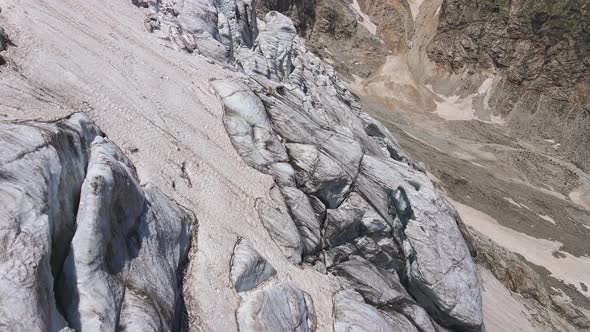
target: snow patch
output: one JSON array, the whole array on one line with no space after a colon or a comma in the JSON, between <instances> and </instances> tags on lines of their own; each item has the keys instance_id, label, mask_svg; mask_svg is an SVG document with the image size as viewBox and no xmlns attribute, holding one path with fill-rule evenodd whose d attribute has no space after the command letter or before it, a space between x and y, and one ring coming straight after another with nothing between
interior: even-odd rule
<instances>
[{"instance_id":1,"label":"snow patch","mask_svg":"<svg viewBox=\"0 0 590 332\"><path fill-rule=\"evenodd\" d=\"M440 101L435 100L436 105L437 105L435 113L445 120L454 121L467 121L475 119L475 115L473 107L471 98L460 98L460 96L451 96L449 97L442 95L437 94L440 100Z\"/></svg>"},{"instance_id":2,"label":"snow patch","mask_svg":"<svg viewBox=\"0 0 590 332\"><path fill-rule=\"evenodd\" d=\"M582 289L580 282L590 286L590 257L583 256L577 257L567 252L561 251L562 243L545 239L538 239L504 226L487 214L455 201L449 198L449 201L455 206L465 223L491 239L496 243L508 250L519 254L532 263L546 268L555 277L569 284L573 284L581 293L590 298L590 291ZM559 258L552 254L559 251Z\"/></svg>"},{"instance_id":3,"label":"snow patch","mask_svg":"<svg viewBox=\"0 0 590 332\"><path fill-rule=\"evenodd\" d=\"M377 31L377 27L371 20L368 15L364 13L361 9L359 4L357 0L352 0L352 2L351 6L358 16L358 22L362 25L370 32L374 35L376 35Z\"/></svg>"},{"instance_id":4,"label":"snow patch","mask_svg":"<svg viewBox=\"0 0 590 332\"><path fill-rule=\"evenodd\" d=\"M555 225L556 224L555 220L551 217L547 215L544 215L538 214L539 217Z\"/></svg>"},{"instance_id":5,"label":"snow patch","mask_svg":"<svg viewBox=\"0 0 590 332\"><path fill-rule=\"evenodd\" d=\"M464 98L457 95L451 96L447 96L436 93L433 89L432 85L425 85L429 90L438 97L438 100L434 100L437 106L435 113L445 120L454 121L464 121L475 120L488 123L499 124L504 124L504 119L500 116L491 115L491 110L489 103L491 88L493 87L494 79L490 77L485 80L478 89L477 92ZM490 120L488 121L482 120L476 117L474 108L473 107L473 99L482 96L484 98L483 102L486 113L490 114Z\"/></svg>"},{"instance_id":6,"label":"snow patch","mask_svg":"<svg viewBox=\"0 0 590 332\"><path fill-rule=\"evenodd\" d=\"M511 198L509 197L504 197L504 199L513 205L519 208L523 208L523 206L522 206Z\"/></svg>"},{"instance_id":7,"label":"snow patch","mask_svg":"<svg viewBox=\"0 0 590 332\"><path fill-rule=\"evenodd\" d=\"M497 280L491 272L484 267L478 266L478 270L482 284L482 301L485 327L487 331L509 331L532 332L536 331L529 321L531 319L527 309L524 305L514 298L510 290Z\"/></svg>"}]
</instances>

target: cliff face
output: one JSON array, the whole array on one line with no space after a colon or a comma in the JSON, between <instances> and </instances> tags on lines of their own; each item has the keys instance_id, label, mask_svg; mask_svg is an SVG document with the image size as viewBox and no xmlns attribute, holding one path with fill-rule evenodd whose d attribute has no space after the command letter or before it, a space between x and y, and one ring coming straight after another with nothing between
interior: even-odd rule
<instances>
[{"instance_id":1,"label":"cliff face","mask_svg":"<svg viewBox=\"0 0 590 332\"><path fill-rule=\"evenodd\" d=\"M443 2L440 9L438 29L428 51L430 59L447 67L454 72L487 70L506 73L510 82L518 84L528 84L531 89L546 91L558 88L563 91L553 91L555 97L569 89L574 93L579 84L588 84L590 63L590 1L466 1L448 0Z\"/></svg>"},{"instance_id":2,"label":"cliff face","mask_svg":"<svg viewBox=\"0 0 590 332\"><path fill-rule=\"evenodd\" d=\"M417 2L413 0L392 0L388 1L374 0L360 0L359 3L361 10L369 16L376 26L378 35L393 53L407 49L410 43L415 31L413 14L412 7Z\"/></svg>"},{"instance_id":3,"label":"cliff face","mask_svg":"<svg viewBox=\"0 0 590 332\"><path fill-rule=\"evenodd\" d=\"M439 21L436 34L425 51L430 59L450 72L465 76L477 74L490 74L500 78L494 84L489 106L493 113L507 119L509 125L524 136L534 134L559 140L565 148L562 154L582 169L589 171L590 117L590 1L476 1L444 0L439 11Z\"/></svg>"}]
</instances>

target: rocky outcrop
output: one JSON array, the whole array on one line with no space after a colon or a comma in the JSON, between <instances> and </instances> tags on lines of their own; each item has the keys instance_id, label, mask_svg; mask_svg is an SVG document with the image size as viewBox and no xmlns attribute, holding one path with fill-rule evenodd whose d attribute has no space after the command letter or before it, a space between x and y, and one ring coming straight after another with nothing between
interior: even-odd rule
<instances>
[{"instance_id":1,"label":"rocky outcrop","mask_svg":"<svg viewBox=\"0 0 590 332\"><path fill-rule=\"evenodd\" d=\"M504 117L517 134L524 138L531 135L538 135L547 139L555 139L561 143L560 153L585 171L589 170L588 128L590 128L589 92L590 82L590 37L587 32L587 27L590 22L590 14L588 1L520 1L516 2L506 1L479 2L458 0L442 1L437 32L426 46L428 57L437 64L452 73L460 75L467 81L480 76L495 76L485 107L495 115Z\"/></svg>"},{"instance_id":2,"label":"rocky outcrop","mask_svg":"<svg viewBox=\"0 0 590 332\"><path fill-rule=\"evenodd\" d=\"M126 156L83 114L74 114L70 118L52 123L31 122L22 124L4 123L0 125L1 154L0 171L0 199L3 203L0 211L2 226L0 258L1 265L0 290L2 297L0 325L5 329L55 331L68 327L94 330L113 329L167 330L173 327L181 294L178 276L189 247L194 216L152 186L140 187L134 167Z\"/></svg>"}]
</instances>

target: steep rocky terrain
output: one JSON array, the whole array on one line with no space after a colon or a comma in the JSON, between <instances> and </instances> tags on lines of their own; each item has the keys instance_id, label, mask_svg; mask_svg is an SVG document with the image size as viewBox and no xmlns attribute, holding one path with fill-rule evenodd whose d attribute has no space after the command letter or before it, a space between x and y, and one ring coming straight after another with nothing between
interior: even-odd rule
<instances>
[{"instance_id":1,"label":"steep rocky terrain","mask_svg":"<svg viewBox=\"0 0 590 332\"><path fill-rule=\"evenodd\" d=\"M427 47L428 58L455 74L464 75L496 75L486 106L493 115L500 116L522 137L533 134L560 141L563 147L559 153L584 171L589 172L590 146L590 45L590 1L497 1L485 2L452 0L442 2L436 34Z\"/></svg>"},{"instance_id":2,"label":"steep rocky terrain","mask_svg":"<svg viewBox=\"0 0 590 332\"><path fill-rule=\"evenodd\" d=\"M325 331L330 330L483 331L480 280L457 211L441 196L421 165L412 161L382 124L369 116L332 67L309 51L290 18L272 10L259 21L254 2L209 0L105 2L10 0L0 15L5 63L0 74L1 154L0 171L1 229L0 326L5 330L50 331L155 330Z\"/></svg>"}]
</instances>

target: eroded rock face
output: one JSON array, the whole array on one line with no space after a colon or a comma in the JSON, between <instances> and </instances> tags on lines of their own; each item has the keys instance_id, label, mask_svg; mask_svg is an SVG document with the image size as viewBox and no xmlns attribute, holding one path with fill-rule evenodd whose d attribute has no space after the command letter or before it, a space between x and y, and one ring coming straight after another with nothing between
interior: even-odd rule
<instances>
[{"instance_id":1,"label":"eroded rock face","mask_svg":"<svg viewBox=\"0 0 590 332\"><path fill-rule=\"evenodd\" d=\"M588 129L590 125L590 114L588 110L590 85L590 37L584 32L590 21L587 1L543 1L528 0L515 2L507 1L493 1L485 4L463 0L442 1L437 32L427 46L427 54L430 59L453 73L461 75L465 81L490 72L496 76L486 106L505 119L515 132L524 138L533 135L556 139L561 143L563 155L583 170L588 171Z\"/></svg>"},{"instance_id":2,"label":"eroded rock face","mask_svg":"<svg viewBox=\"0 0 590 332\"><path fill-rule=\"evenodd\" d=\"M132 164L122 152L102 134L98 128L83 114L74 114L68 119L52 123L0 124L1 156L0 199L2 203L1 263L0 290L2 296L0 326L9 329L54 331L69 327L94 330L112 329L169 330L174 322L177 302L181 295L178 286L178 273L189 249L193 216L153 187L141 187Z\"/></svg>"}]
</instances>

